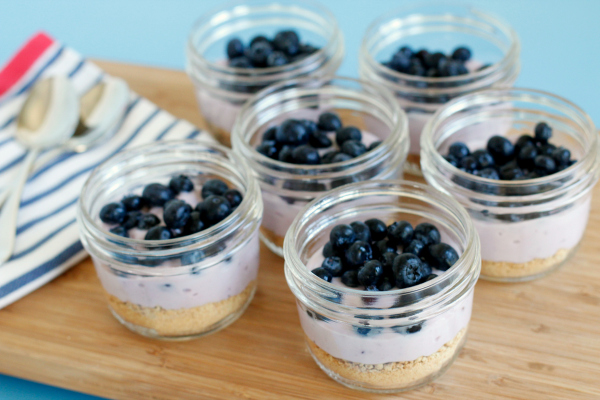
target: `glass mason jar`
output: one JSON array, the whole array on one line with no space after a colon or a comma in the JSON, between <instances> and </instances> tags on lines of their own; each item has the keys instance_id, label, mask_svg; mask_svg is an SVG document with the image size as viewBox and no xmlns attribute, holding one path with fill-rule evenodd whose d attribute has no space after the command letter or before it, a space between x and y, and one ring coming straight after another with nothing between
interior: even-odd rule
<instances>
[{"instance_id":1,"label":"glass mason jar","mask_svg":"<svg viewBox=\"0 0 600 400\"><path fill-rule=\"evenodd\" d=\"M284 246L285 272L288 285L295 295L301 324L309 350L317 364L333 379L352 388L378 392L391 392L408 390L428 383L440 376L453 363L464 344L471 314L474 286L478 278L481 264L479 240L468 214L454 199L430 187L406 181L370 181L348 185L330 192L310 203L294 221L287 233ZM443 242L451 244L461 256L452 267L434 279L410 288L373 292L354 289L337 282L337 277L331 284L312 274L309 266L313 257L321 257L322 249L329 239L329 231L336 225L377 218L386 222L406 220L414 224L425 222L434 223L440 231Z\"/></svg>"},{"instance_id":2,"label":"glass mason jar","mask_svg":"<svg viewBox=\"0 0 600 400\"><path fill-rule=\"evenodd\" d=\"M230 145L230 133L235 119L242 105L255 93L273 83L306 76L320 78L333 76L340 65L344 54L343 36L333 15L319 4L309 0L243 0L225 4L200 18L192 29L187 46L187 72L194 84L199 107L209 128L223 144ZM295 30L299 35L302 43L308 43L320 49L307 57L283 66L257 69L234 68L227 65L226 46L229 40L237 36L246 44L255 36L262 35L272 38L279 30Z\"/></svg>"},{"instance_id":3,"label":"glass mason jar","mask_svg":"<svg viewBox=\"0 0 600 400\"><path fill-rule=\"evenodd\" d=\"M262 205L259 187L240 159L224 147L200 141L166 141L136 148L119 154L98 167L91 175L83 188L78 207L78 219L83 245L92 257L98 276L107 295L110 310L121 323L133 331L152 338L167 339L187 339L215 332L236 320L246 309L254 295L259 262L259 249L258 230L261 221ZM166 240L142 240L121 237L109 232L99 218L100 209L107 203L118 201L126 194L139 194L146 185L156 182L166 184L173 175L185 174L195 182L194 195L199 196L199 187L208 179L219 178L243 194L243 201L226 219L216 225L192 235Z\"/></svg>"},{"instance_id":4,"label":"glass mason jar","mask_svg":"<svg viewBox=\"0 0 600 400\"><path fill-rule=\"evenodd\" d=\"M393 91L401 106L408 113L411 144L405 170L413 175L421 175L419 162L420 146L420 135L425 124L437 109L449 100L474 91L495 86L513 86L520 69L519 53L520 47L518 36L511 27L497 18L472 8L454 5L438 4L403 8L385 14L370 25L363 39L360 51L359 68L361 78L384 85ZM470 74L449 77L423 77L398 72L382 65L382 61L388 61L401 46L409 46L415 50L425 48L432 52L439 51L449 54L458 46L466 46L471 49L473 57L466 65Z\"/></svg>"},{"instance_id":5,"label":"glass mason jar","mask_svg":"<svg viewBox=\"0 0 600 400\"><path fill-rule=\"evenodd\" d=\"M409 145L407 118L390 93L383 88L371 83L348 78L336 77L330 80L315 80L311 78L284 82L270 87L259 93L243 106L232 132L233 149L252 169L259 182L266 211L261 228L261 239L275 253L282 256L283 239L288 228L296 216L305 205L316 197L331 189L348 183L373 179L393 179L401 177ZM344 126L353 125L362 130L364 141L367 137L383 142L376 148L348 161L328 164L312 165L300 165L282 162L265 156L256 150L264 132L290 118L303 118L315 120L324 111L330 111L338 114Z\"/></svg>"},{"instance_id":6,"label":"glass mason jar","mask_svg":"<svg viewBox=\"0 0 600 400\"><path fill-rule=\"evenodd\" d=\"M587 114L575 105L557 96L536 90L507 88L481 91L454 100L439 110L425 127L422 137L422 169L426 179L431 185L452 195L468 210L481 239L482 249L482 278L505 282L531 280L545 275L563 265L575 253L588 221L592 189L600 175L599 160L600 144L593 123ZM526 180L491 180L466 173L453 166L443 158L451 144L457 141L463 142L472 149L485 148L488 139L495 135L505 136L514 143L524 132L533 133L535 125L542 121L553 127L552 145L567 147L577 162L564 170L545 177Z\"/></svg>"}]
</instances>

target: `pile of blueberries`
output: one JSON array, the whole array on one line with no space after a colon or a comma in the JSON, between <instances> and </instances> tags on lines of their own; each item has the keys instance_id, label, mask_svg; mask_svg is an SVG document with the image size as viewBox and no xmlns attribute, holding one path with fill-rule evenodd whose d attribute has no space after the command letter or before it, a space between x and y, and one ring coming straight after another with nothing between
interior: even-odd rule
<instances>
[{"instance_id":1,"label":"pile of blueberries","mask_svg":"<svg viewBox=\"0 0 600 400\"><path fill-rule=\"evenodd\" d=\"M300 42L299 34L292 30L285 30L277 33L272 40L262 35L254 37L246 47L239 38L234 38L229 41L226 48L229 66L237 68L254 68L277 67L286 65L304 58L319 50L319 49L309 44L304 44Z\"/></svg>"},{"instance_id":2,"label":"pile of blueberries","mask_svg":"<svg viewBox=\"0 0 600 400\"><path fill-rule=\"evenodd\" d=\"M347 286L354 288L362 286L367 291L387 291L396 288L405 288L414 286L438 277L431 272L435 269L446 272L459 258L455 249L449 245L441 242L440 231L431 223L421 223L414 227L407 221L399 221L387 226L380 219L369 219L364 222L356 221L349 225L345 224L336 225L330 232L330 240L323 248L324 261L321 266L312 270L313 274L328 282L332 282L333 277L341 277L341 282Z\"/></svg>"},{"instance_id":3,"label":"pile of blueberries","mask_svg":"<svg viewBox=\"0 0 600 400\"><path fill-rule=\"evenodd\" d=\"M397 52L393 54L390 60L386 62L382 62L383 65L398 72L416 76L427 77L450 77L468 74L470 72L464 64L471 59L471 50L465 46L457 47L450 56L440 52L430 53L427 49L422 49L416 52L408 46L403 46ZM484 65L481 69L488 67Z\"/></svg>"},{"instance_id":4,"label":"pile of blueberries","mask_svg":"<svg viewBox=\"0 0 600 400\"><path fill-rule=\"evenodd\" d=\"M534 137L527 134L521 135L514 145L507 138L500 136L494 136L490 138L485 149L476 150L472 154L468 147L462 142L453 143L450 147L445 159L454 166L468 173L485 178L496 180L524 180L547 176L560 171L574 164L577 160L572 160L570 151L563 147L558 147L548 142L552 136L552 128L544 122L540 122L535 126Z\"/></svg>"},{"instance_id":5,"label":"pile of blueberries","mask_svg":"<svg viewBox=\"0 0 600 400\"><path fill-rule=\"evenodd\" d=\"M190 178L184 175L180 175L172 178L167 186L159 183L151 183L145 187L141 196L135 195L127 195L119 202L110 203L103 206L100 212L101 221L110 225L117 225L109 229L111 233L124 237L129 237L128 231L135 228L146 231L145 240L165 240L190 235L217 224L226 218L242 202L243 196L237 189L229 189L227 184L219 179L212 179L205 182L202 187L201 193L203 201L199 202L194 209L184 201L176 198L179 193L194 191L194 185ZM163 226L159 217L147 211L153 207L163 207Z\"/></svg>"},{"instance_id":6,"label":"pile of blueberries","mask_svg":"<svg viewBox=\"0 0 600 400\"><path fill-rule=\"evenodd\" d=\"M256 148L258 152L270 158L284 162L296 164L310 165L327 164L347 161L363 154L373 149L381 143L380 141L373 142L368 148L362 142L362 135L361 130L353 126L343 127L339 116L331 112L323 112L318 118L317 122L305 119L287 119L280 125L269 128L263 135L262 141ZM334 140L327 134L335 134L335 142L338 148L330 150L321 156L319 150L329 149L334 146Z\"/></svg>"}]
</instances>

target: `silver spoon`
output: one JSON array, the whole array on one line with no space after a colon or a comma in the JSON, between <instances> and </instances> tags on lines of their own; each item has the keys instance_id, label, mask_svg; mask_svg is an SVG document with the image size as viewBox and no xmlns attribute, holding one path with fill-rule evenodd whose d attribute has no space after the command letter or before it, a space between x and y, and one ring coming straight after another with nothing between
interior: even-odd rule
<instances>
[{"instance_id":1,"label":"silver spoon","mask_svg":"<svg viewBox=\"0 0 600 400\"><path fill-rule=\"evenodd\" d=\"M17 118L17 129L15 135L16 139L29 150L15 179L15 183L7 200L0 213L0 263L4 262L10 258L13 253L16 231L17 217L23 189L33 163L41 150L62 145L74 134L78 119L79 104L76 92L70 81L66 77L57 76L44 79L35 84L27 98Z\"/></svg>"}]
</instances>

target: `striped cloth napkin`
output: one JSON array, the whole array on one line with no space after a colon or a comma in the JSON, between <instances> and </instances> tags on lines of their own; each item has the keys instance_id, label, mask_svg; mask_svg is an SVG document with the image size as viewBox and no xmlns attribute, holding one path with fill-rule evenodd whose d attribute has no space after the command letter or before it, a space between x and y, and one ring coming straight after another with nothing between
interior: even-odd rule
<instances>
[{"instance_id":1,"label":"striped cloth napkin","mask_svg":"<svg viewBox=\"0 0 600 400\"><path fill-rule=\"evenodd\" d=\"M188 122L178 119L133 92L122 125L112 139L81 154L70 152L64 153L34 171L26 184L18 216L18 227L14 253L11 259L0 266L0 309L37 289L82 260L86 255L80 242L76 218L77 201L84 182L95 167L108 158L125 149L145 144L152 141L200 138L213 140L208 133L199 131ZM64 75L70 78L79 94L83 94L106 76L97 66L86 60L79 54L43 33L39 33L30 39L17 53L0 72L0 188L6 188L25 157L25 149L14 138L16 117L33 83L40 78L55 75Z\"/></svg>"}]
</instances>

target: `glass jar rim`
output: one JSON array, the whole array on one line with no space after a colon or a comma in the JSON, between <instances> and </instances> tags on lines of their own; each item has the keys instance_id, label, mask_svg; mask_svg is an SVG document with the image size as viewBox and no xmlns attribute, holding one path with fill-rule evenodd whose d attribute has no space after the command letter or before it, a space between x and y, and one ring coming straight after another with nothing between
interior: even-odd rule
<instances>
[{"instance_id":1,"label":"glass jar rim","mask_svg":"<svg viewBox=\"0 0 600 400\"><path fill-rule=\"evenodd\" d=\"M422 169L426 169L425 164L430 161L436 165L450 172L464 181L500 188L532 188L544 184L550 184L554 182L569 181L568 177L576 174L583 179L570 179L571 185L560 185L553 189L539 193L518 196L520 202L527 203L542 199L556 197L580 185L582 192L588 187L593 186L600 176L600 142L597 137L592 120L587 113L571 101L554 94L536 89L504 87L477 91L452 100L440 107L428 121L424 127L421 137L421 146L423 150ZM576 121L584 133L592 140L584 156L574 164L563 170L548 176L525 180L494 180L477 176L463 171L446 161L437 149L432 137L441 123L447 118L457 112L476 106L480 106L489 102L494 103L502 99L506 101L516 100L528 102L532 104L540 103L557 109L562 108L579 117L580 121ZM479 198L491 201L501 199L514 201L517 196L511 195L496 195L477 192L457 184L455 189L471 195L476 193Z\"/></svg>"},{"instance_id":2,"label":"glass jar rim","mask_svg":"<svg viewBox=\"0 0 600 400\"><path fill-rule=\"evenodd\" d=\"M383 86L369 81L339 76L317 79L311 77L289 80L271 85L257 93L243 105L234 124L232 131L232 141L234 149L238 148L245 157L257 159L270 170L278 171L283 177L295 179L305 178L311 180L318 179L324 175L331 177L339 175L346 176L351 169L360 168L365 162L382 157L386 148L395 143L403 143L407 153L409 144L408 117L395 99L392 93ZM346 161L328 164L310 165L297 165L272 159L260 153L250 145L243 124L246 116L257 105L262 103L271 104L276 100L271 100L271 95L276 94L283 89L283 93L291 89L284 88L307 84L312 84L317 89L331 85L337 81L360 85L371 90L371 96L377 95L381 97L385 106L390 108L392 114L398 119L389 135L383 140L381 145L357 157ZM306 173L299 174L289 171L301 169ZM322 169L327 171L319 173Z\"/></svg>"}]
</instances>

